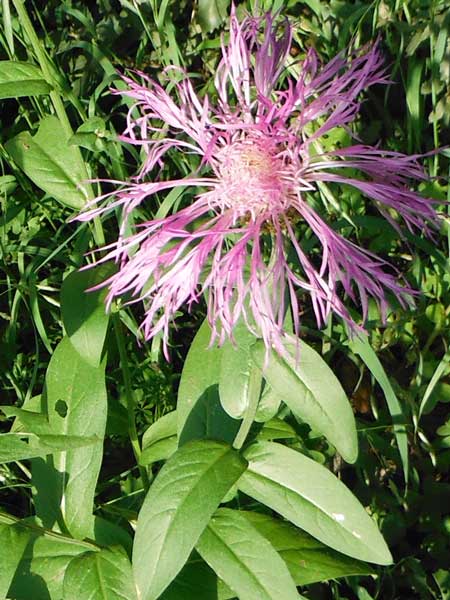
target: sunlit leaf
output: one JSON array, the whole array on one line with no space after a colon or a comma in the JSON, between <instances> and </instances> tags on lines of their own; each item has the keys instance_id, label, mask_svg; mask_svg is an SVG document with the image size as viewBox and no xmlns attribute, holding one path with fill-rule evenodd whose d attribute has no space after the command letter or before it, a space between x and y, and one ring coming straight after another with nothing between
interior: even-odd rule
<instances>
[{"instance_id":1,"label":"sunlit leaf","mask_svg":"<svg viewBox=\"0 0 450 600\"><path fill-rule=\"evenodd\" d=\"M358 451L356 427L352 409L345 393L339 381L319 354L305 343L299 340L298 349L294 343L285 345L290 354L282 357L274 351L270 352L270 360L266 366L266 349L262 341L257 342L252 348L253 357L257 365L262 369L264 377L273 389L283 400L295 414L305 421L315 430L323 434L336 448L347 462L355 462Z\"/></svg>"},{"instance_id":2,"label":"sunlit leaf","mask_svg":"<svg viewBox=\"0 0 450 600\"><path fill-rule=\"evenodd\" d=\"M246 468L246 462L235 450L223 443L206 440L197 440L185 444L171 457L161 470L152 485L139 514L133 551L133 567L139 592L143 600L150 600L158 597L170 583L183 567L200 536L224 496Z\"/></svg>"},{"instance_id":3,"label":"sunlit leaf","mask_svg":"<svg viewBox=\"0 0 450 600\"><path fill-rule=\"evenodd\" d=\"M327 469L313 460L294 450L273 442L259 442L249 447L244 454L249 462L248 468L239 481L238 485L240 490L271 508L293 523L335 550L359 559L380 564L390 564L392 560L388 547L373 521L363 507L346 486Z\"/></svg>"},{"instance_id":4,"label":"sunlit leaf","mask_svg":"<svg viewBox=\"0 0 450 600\"><path fill-rule=\"evenodd\" d=\"M15 162L36 185L60 202L65 206L75 209L81 209L92 195L89 185L85 182L86 176L81 166L79 151L73 146L69 145L65 131L57 117L53 116L48 116L41 121L39 129L35 136L31 136L29 132L23 132L8 141L5 145L7 150Z\"/></svg>"},{"instance_id":5,"label":"sunlit leaf","mask_svg":"<svg viewBox=\"0 0 450 600\"><path fill-rule=\"evenodd\" d=\"M79 600L83 598L89 598L89 600L138 600L133 580L131 565L128 558L124 552L117 548L108 548L97 552L86 552L72 559L67 568L63 581L64 600Z\"/></svg>"},{"instance_id":6,"label":"sunlit leaf","mask_svg":"<svg viewBox=\"0 0 450 600\"><path fill-rule=\"evenodd\" d=\"M63 338L53 354L47 371L43 399L43 407L47 412L52 435L71 435L90 438L94 436L98 439L97 443L86 447L55 453L49 461L33 461L33 483L37 489L35 501L36 510L44 525L50 528L56 523L61 527L66 527L74 537L93 537L94 518L92 514L95 489L102 458L102 448L106 422L107 406L104 372L103 367L95 368L85 361L74 348L68 338Z\"/></svg>"},{"instance_id":7,"label":"sunlit leaf","mask_svg":"<svg viewBox=\"0 0 450 600\"><path fill-rule=\"evenodd\" d=\"M258 598L258 600L299 600L295 585L285 564L272 545L237 511L226 509L220 509L214 515L201 537L196 547L201 556L214 570L221 579L231 588L241 600L250 600Z\"/></svg>"}]
</instances>

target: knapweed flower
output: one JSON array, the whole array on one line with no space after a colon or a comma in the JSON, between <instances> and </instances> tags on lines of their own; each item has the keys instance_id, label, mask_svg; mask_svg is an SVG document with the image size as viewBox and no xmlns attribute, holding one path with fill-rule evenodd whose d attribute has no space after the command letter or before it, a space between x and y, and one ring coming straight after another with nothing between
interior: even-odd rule
<instances>
[{"instance_id":1,"label":"knapweed flower","mask_svg":"<svg viewBox=\"0 0 450 600\"><path fill-rule=\"evenodd\" d=\"M409 179L426 179L416 157L358 144L329 151L323 138L336 127L347 129L358 113L363 89L387 81L377 44L339 55L322 67L314 50L310 50L301 63L290 57L292 36L291 25L268 14L261 18L247 17L240 22L232 8L228 43L222 45L222 56L215 73L215 94L199 96L189 76L176 67L166 70L167 89L142 73L142 85L125 76L127 89L122 93L135 100L122 139L145 150L145 160L138 177L132 183L116 182L118 190L99 198L80 218L84 220L121 207L121 225L118 240L106 247L100 262L115 260L119 270L102 284L108 287L108 304L120 297L129 302L145 301L145 316L142 327L147 340L161 331L166 345L170 324L176 312L205 296L214 342L233 337L233 328L241 317L271 347L282 353L285 315L289 302L296 333L299 327L299 293L309 296L319 327L332 311L354 326L342 297L346 295L361 307L364 321L371 297L384 314L389 291L404 305L410 301L412 291L398 284L395 271L385 261L341 236L316 210L322 199L331 198L330 183L350 187L367 197L395 229L402 219L408 229L427 233L438 222L432 203L408 188ZM151 203L154 195L178 187L191 199L171 215L135 224L130 235L129 218L142 203ZM191 175L169 180L164 179L163 158L179 152L181 162L188 155L198 155L196 170Z\"/></svg>"}]
</instances>

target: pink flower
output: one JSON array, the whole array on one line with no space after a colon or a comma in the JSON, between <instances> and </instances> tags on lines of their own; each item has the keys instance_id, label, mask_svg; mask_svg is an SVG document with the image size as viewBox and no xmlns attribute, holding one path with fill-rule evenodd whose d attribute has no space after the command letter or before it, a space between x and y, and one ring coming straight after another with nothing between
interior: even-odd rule
<instances>
[{"instance_id":1,"label":"pink flower","mask_svg":"<svg viewBox=\"0 0 450 600\"><path fill-rule=\"evenodd\" d=\"M246 17L241 23L232 9L229 42L222 45L222 57L215 75L216 98L196 94L191 79L177 68L166 70L170 91L141 73L143 85L124 77L129 89L122 93L135 100L141 114L135 118L135 108L130 110L123 140L143 148L146 157L139 175L133 183L115 182L119 189L100 198L79 219L87 220L121 206L122 218L118 240L108 246L100 262L116 260L119 270L101 285L108 287L107 303L123 296L129 303L144 301L146 312L142 327L147 340L162 330L166 350L170 324L177 311L206 297L212 340L220 343L233 336L233 328L241 317L270 346L283 353L284 321L288 303L292 309L295 333L299 327L298 293L304 291L310 298L319 327L332 311L356 328L341 298L343 292L362 307L363 319L367 316L369 297L375 300L384 315L387 307L386 292L392 292L403 306L410 302L412 291L397 284L394 270L383 260L342 237L311 205L310 198L330 197L329 183L347 185L365 194L396 229L401 218L408 229L427 232L438 224L432 202L409 190L408 180L427 178L415 157L358 144L332 151L323 150L321 138L336 127L347 127L358 114L361 92L374 84L387 82L377 44L338 56L323 67L312 49L301 64L290 59L291 27L286 20L278 26L269 13L263 18ZM155 194L176 188L194 191L195 198L171 216L137 224L132 236L125 233L130 214ZM193 175L168 181L157 178L167 152L199 155L199 167ZM305 224L316 239L316 244L304 239ZM299 75L295 77L284 73L287 65Z\"/></svg>"}]
</instances>

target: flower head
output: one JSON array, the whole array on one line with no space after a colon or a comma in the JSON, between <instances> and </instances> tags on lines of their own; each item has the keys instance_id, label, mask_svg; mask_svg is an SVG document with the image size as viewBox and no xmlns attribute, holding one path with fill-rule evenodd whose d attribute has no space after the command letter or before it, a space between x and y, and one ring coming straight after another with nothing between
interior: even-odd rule
<instances>
[{"instance_id":1,"label":"flower head","mask_svg":"<svg viewBox=\"0 0 450 600\"><path fill-rule=\"evenodd\" d=\"M100 262L115 260L119 265L119 271L102 284L108 287L108 302L123 296L130 302L145 301L146 312L142 327L147 339L162 331L167 344L169 324L178 310L185 305L189 307L205 294L214 340L232 339L233 328L241 317L270 346L283 353L284 320L288 302L291 306L295 332L299 326L298 294L302 291L309 295L319 327L332 311L356 328L342 298L344 293L361 306L364 320L371 297L384 313L387 307L386 292L393 292L404 306L410 300L412 291L398 284L394 272L385 261L341 236L313 207L310 197L331 198L329 184L342 184L360 191L397 229L401 219L409 230L428 232L438 221L431 201L408 189L409 179L426 179L416 157L357 144L331 151L323 148L322 137L337 126L347 128L359 111L361 92L374 84L387 83L377 44L338 56L322 67L314 50L310 50L301 64L290 60L291 28L287 20L278 25L271 14L239 21L232 8L229 42L222 45L222 57L215 74L216 102L209 95L198 96L190 78L177 68L166 70L172 93L142 73L142 85L126 77L127 89L124 94L135 100L122 139L143 148L146 157L139 175L133 183L118 182L118 190L100 198L80 218L84 220L121 206L122 220L118 241L106 247ZM176 188L195 190L194 201L168 216L137 224L131 236L125 233L129 215L156 193ZM164 156L169 152L199 155L199 167L191 176L169 180L160 179ZM308 239L299 234L308 228ZM141 110L136 118L136 104ZM311 243L311 232L317 243Z\"/></svg>"}]
</instances>

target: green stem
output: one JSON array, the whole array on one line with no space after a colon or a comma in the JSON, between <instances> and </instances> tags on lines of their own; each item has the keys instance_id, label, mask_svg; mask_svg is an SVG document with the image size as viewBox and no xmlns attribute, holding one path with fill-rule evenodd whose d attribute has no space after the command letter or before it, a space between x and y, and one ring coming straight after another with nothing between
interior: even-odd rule
<instances>
[{"instance_id":1,"label":"green stem","mask_svg":"<svg viewBox=\"0 0 450 600\"><path fill-rule=\"evenodd\" d=\"M250 373L248 388L248 405L239 429L232 446L237 449L241 449L246 439L252 425L254 421L258 406L260 396L262 377L261 371L254 365Z\"/></svg>"},{"instance_id":2,"label":"green stem","mask_svg":"<svg viewBox=\"0 0 450 600\"><path fill-rule=\"evenodd\" d=\"M113 324L120 358L120 362L125 390L125 395L127 404L128 424L128 431L134 455L137 463L144 488L147 490L149 486L149 481L146 469L139 464L141 453L141 449L136 428L135 415L135 401L131 383L131 377L126 354L125 342L121 323L119 315L117 313L113 315Z\"/></svg>"}]
</instances>

